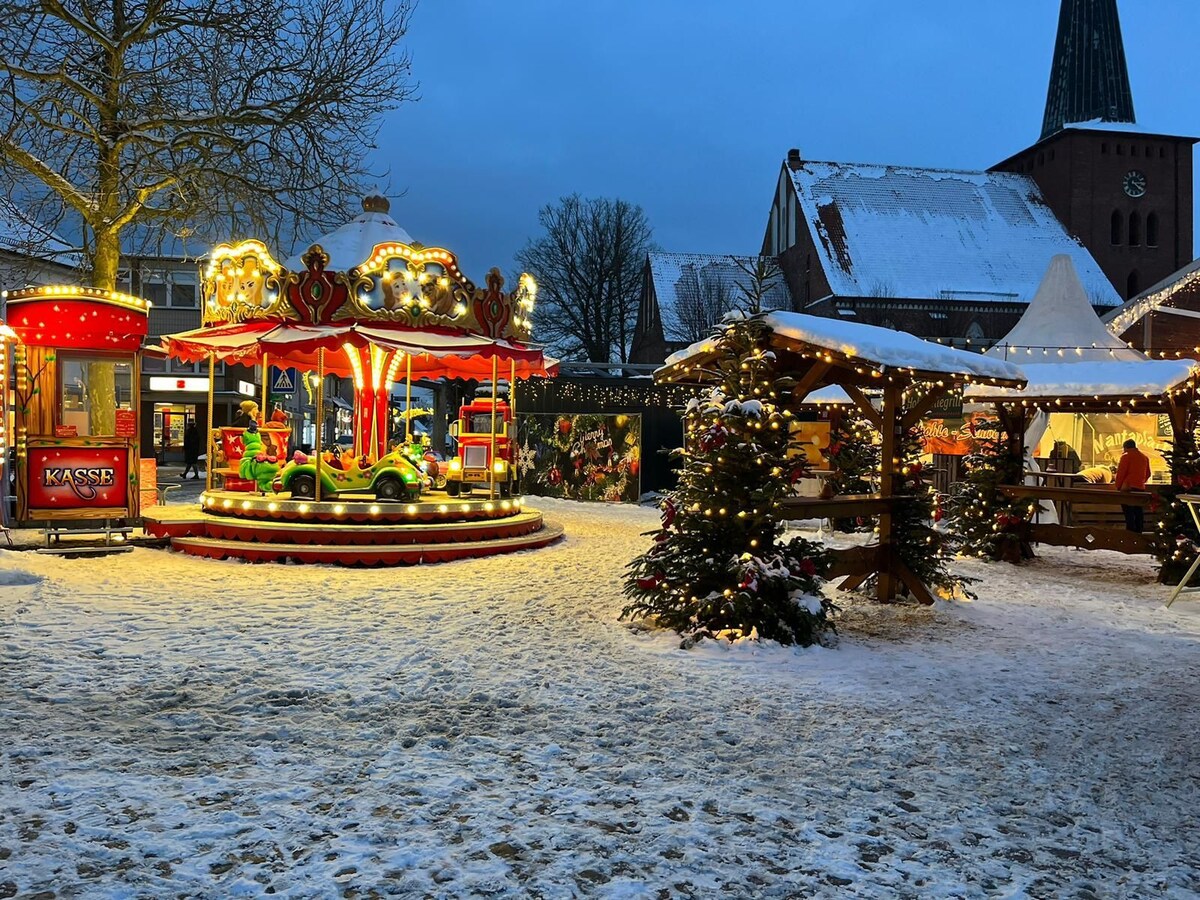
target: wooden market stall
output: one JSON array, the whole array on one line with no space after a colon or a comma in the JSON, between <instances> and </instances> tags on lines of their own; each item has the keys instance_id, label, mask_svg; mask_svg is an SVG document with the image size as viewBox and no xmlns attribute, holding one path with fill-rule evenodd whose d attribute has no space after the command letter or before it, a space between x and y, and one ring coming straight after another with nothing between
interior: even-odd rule
<instances>
[{"instance_id":1,"label":"wooden market stall","mask_svg":"<svg viewBox=\"0 0 1200 900\"><path fill-rule=\"evenodd\" d=\"M1081 417L1090 414L1154 417L1154 433L1133 435L1152 454L1160 421L1169 423L1170 442L1185 453L1194 446L1196 383L1195 363L1190 360L1150 360L1107 329L1094 311L1068 257L1056 255L1029 307L1015 327L987 354L1019 363L1029 382L1021 389L976 384L964 390L964 402L993 405L1002 430L1007 434L1008 452L1025 459L1025 483L1004 486L1002 493L1011 498L1030 501L1029 542L1136 553L1151 552L1149 538L1113 524L1121 505L1151 506L1154 491L1117 493L1113 484L1094 484L1072 471L1044 473L1030 453L1043 436L1052 415L1066 413ZM1173 484L1177 473L1167 472Z\"/></svg>"},{"instance_id":2,"label":"wooden market stall","mask_svg":"<svg viewBox=\"0 0 1200 900\"><path fill-rule=\"evenodd\" d=\"M95 519L116 520L138 517L140 508L138 415L140 386L140 349L148 331L149 302L130 295L82 286L44 286L7 293L8 324L18 338L13 360L14 386L17 521L21 522Z\"/></svg>"},{"instance_id":3,"label":"wooden market stall","mask_svg":"<svg viewBox=\"0 0 1200 900\"><path fill-rule=\"evenodd\" d=\"M896 489L900 466L900 440L948 391L961 384L983 384L1016 389L1026 383L1020 369L1006 362L928 342L908 334L874 326L789 312L772 312L761 315L770 331L769 348L797 382L788 408L798 408L813 391L838 385L881 434L881 467L878 493L830 498L795 498L787 501L786 512L792 519L857 516L878 518L878 544L848 551L835 551L834 576L845 576L842 589L853 589L874 577L879 600L893 601L901 584L923 603L934 602L929 590L900 559L893 541L893 521L897 504L905 501ZM654 377L661 382L704 382L710 378L707 368L719 351L711 338L672 355ZM878 396L878 406L869 395Z\"/></svg>"}]
</instances>

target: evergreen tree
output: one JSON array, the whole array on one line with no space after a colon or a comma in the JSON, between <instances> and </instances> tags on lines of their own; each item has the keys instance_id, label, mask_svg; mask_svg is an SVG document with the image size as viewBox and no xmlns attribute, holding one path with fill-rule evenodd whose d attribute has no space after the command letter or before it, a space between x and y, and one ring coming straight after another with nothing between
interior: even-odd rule
<instances>
[{"instance_id":1,"label":"evergreen tree","mask_svg":"<svg viewBox=\"0 0 1200 900\"><path fill-rule=\"evenodd\" d=\"M824 453L833 472L826 481L835 495L870 494L876 489L880 464L880 452L877 430L858 410L847 410L838 417L831 430L830 444ZM845 532L861 531L873 527L873 519L862 517L833 519L833 528Z\"/></svg>"},{"instance_id":2,"label":"evergreen tree","mask_svg":"<svg viewBox=\"0 0 1200 900\"><path fill-rule=\"evenodd\" d=\"M1188 508L1177 499L1179 494L1200 492L1200 454L1193 443L1176 441L1162 453L1174 475L1174 483L1159 490L1156 498L1146 513L1153 527L1152 545L1159 564L1159 580L1164 583L1175 584L1182 578L1200 550L1200 536Z\"/></svg>"},{"instance_id":3,"label":"evergreen tree","mask_svg":"<svg viewBox=\"0 0 1200 900\"><path fill-rule=\"evenodd\" d=\"M818 545L798 537L782 542L783 525L775 508L807 470L803 455L789 456L799 449L789 432L790 411L779 408L779 400L789 396L795 381L780 375L775 354L766 348L769 331L760 319L734 315L713 332L720 354L710 370L716 381L703 399L691 399L684 410L685 446L674 453L682 463L678 488L664 500L662 527L653 533L654 545L630 564L624 593L631 599L621 617L647 616L684 636L684 647L701 638L752 637L809 645L833 629L828 617L833 605L820 595L820 582L829 560Z\"/></svg>"},{"instance_id":4,"label":"evergreen tree","mask_svg":"<svg viewBox=\"0 0 1200 900\"><path fill-rule=\"evenodd\" d=\"M958 550L959 543L955 535L937 526L934 521L938 500L934 486L925 479L924 465L921 461L923 450L922 433L919 428L911 428L902 437L899 449L901 467L894 486L895 494L906 499L896 504L893 516L893 544L900 559L923 584L948 596L960 593L966 596L973 596L967 587L972 580L955 574L950 570L948 561Z\"/></svg>"},{"instance_id":5,"label":"evergreen tree","mask_svg":"<svg viewBox=\"0 0 1200 900\"><path fill-rule=\"evenodd\" d=\"M960 553L993 561L1000 560L1018 563L1028 555L1024 536L1027 502L1008 498L999 492L1001 484L1019 484L1023 479L1024 464L1021 457L1010 452L997 419L975 421L972 428L974 449L964 458L965 480L956 485L948 505L950 527L958 540Z\"/></svg>"}]
</instances>

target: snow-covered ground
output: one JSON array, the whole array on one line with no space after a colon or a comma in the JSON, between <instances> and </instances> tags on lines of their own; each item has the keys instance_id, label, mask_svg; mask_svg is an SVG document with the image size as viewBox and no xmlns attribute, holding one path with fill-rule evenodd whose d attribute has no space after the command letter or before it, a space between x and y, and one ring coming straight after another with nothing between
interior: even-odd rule
<instances>
[{"instance_id":1,"label":"snow-covered ground","mask_svg":"<svg viewBox=\"0 0 1200 900\"><path fill-rule=\"evenodd\" d=\"M1028 568L961 564L980 579L978 602L923 609L846 604L840 650L735 647L686 652L665 636L638 634L619 623L621 572L657 519L653 510L540 502L570 535L561 546L516 556L422 568L365 571L214 563L145 549L99 561L0 554L0 897L296 896L705 897L1186 897L1200 893L1200 771L1193 748L1200 735L1200 603L1185 598L1168 611L1147 562L1108 554L1048 550Z\"/></svg>"}]
</instances>

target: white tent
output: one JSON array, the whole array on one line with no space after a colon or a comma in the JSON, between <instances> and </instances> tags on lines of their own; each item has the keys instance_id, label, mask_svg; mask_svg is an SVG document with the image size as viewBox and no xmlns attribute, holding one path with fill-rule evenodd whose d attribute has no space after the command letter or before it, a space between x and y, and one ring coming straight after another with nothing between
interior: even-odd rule
<instances>
[{"instance_id":1,"label":"white tent","mask_svg":"<svg viewBox=\"0 0 1200 900\"><path fill-rule=\"evenodd\" d=\"M1034 297L1019 321L1006 336L988 351L987 355L1011 361L1017 364L1117 360L1141 360L1146 358L1139 352L1132 349L1106 327L1093 308L1069 256L1062 254L1053 257Z\"/></svg>"}]
</instances>

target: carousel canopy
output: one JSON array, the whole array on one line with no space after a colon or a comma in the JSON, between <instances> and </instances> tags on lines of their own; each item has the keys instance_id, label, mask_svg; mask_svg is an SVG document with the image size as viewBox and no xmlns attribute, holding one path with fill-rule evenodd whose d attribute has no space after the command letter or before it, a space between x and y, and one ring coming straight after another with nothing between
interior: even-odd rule
<instances>
[{"instance_id":1,"label":"carousel canopy","mask_svg":"<svg viewBox=\"0 0 1200 900\"><path fill-rule=\"evenodd\" d=\"M370 258L375 247L384 244L414 244L413 238L389 216L390 202L383 196L376 194L363 197L362 206L363 212L357 217L311 243L321 246L329 256L328 267L338 271L348 271ZM305 266L300 253L286 260L285 267L293 271L303 270Z\"/></svg>"},{"instance_id":2,"label":"carousel canopy","mask_svg":"<svg viewBox=\"0 0 1200 900\"><path fill-rule=\"evenodd\" d=\"M1053 362L1073 363L1086 360L1137 360L1145 358L1109 330L1095 312L1069 256L1062 254L1053 257L1034 297L1017 323L1006 336L986 352L989 356L1015 361L1019 364Z\"/></svg>"}]
</instances>

